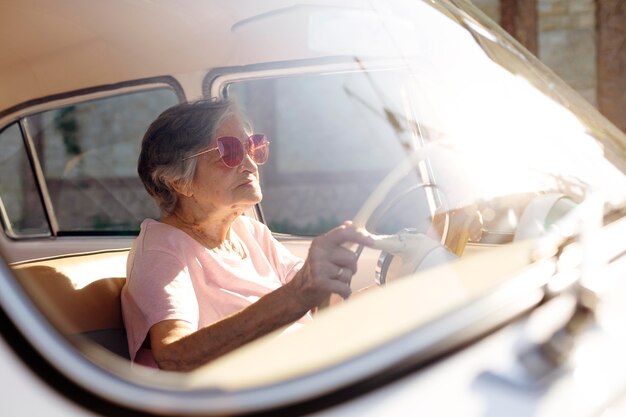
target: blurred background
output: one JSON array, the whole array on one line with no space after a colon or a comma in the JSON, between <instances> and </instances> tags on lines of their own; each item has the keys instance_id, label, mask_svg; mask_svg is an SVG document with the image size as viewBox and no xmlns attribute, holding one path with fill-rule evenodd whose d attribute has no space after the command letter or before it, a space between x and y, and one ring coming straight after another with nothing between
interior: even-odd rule
<instances>
[{"instance_id":1,"label":"blurred background","mask_svg":"<svg viewBox=\"0 0 626 417\"><path fill-rule=\"evenodd\" d=\"M605 116L626 133L626 0L469 0L477 7L511 33L514 37L599 110Z\"/></svg>"}]
</instances>

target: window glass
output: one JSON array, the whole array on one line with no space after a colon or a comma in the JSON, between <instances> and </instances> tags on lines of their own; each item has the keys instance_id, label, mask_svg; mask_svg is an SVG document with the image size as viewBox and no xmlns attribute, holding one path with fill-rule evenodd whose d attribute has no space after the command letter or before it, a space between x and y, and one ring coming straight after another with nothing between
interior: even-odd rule
<instances>
[{"instance_id":1,"label":"window glass","mask_svg":"<svg viewBox=\"0 0 626 417\"><path fill-rule=\"evenodd\" d=\"M50 233L40 197L36 187L33 173L28 159L19 125L15 123L0 133L0 145L3 149L0 153L0 213L5 223L5 228L8 234L13 237L38 235Z\"/></svg>"},{"instance_id":2,"label":"window glass","mask_svg":"<svg viewBox=\"0 0 626 417\"><path fill-rule=\"evenodd\" d=\"M146 192L137 174L137 163L142 137L150 123L166 108L179 102L173 90L163 88L115 96L72 105L34 115L28 118L29 129L39 156L59 227L59 233L92 232L137 232L140 222L147 217L158 217L159 213L157 206Z\"/></svg>"},{"instance_id":3,"label":"window glass","mask_svg":"<svg viewBox=\"0 0 626 417\"><path fill-rule=\"evenodd\" d=\"M251 79L234 82L227 87L227 94L234 97L244 110L255 131L267 134L271 143L269 162L261 167L261 182L264 195L262 209L266 223L275 232L303 235L318 235L352 218L385 175L404 158L409 150L418 146L419 139L410 101L409 87L400 70L366 71L319 75L303 75L280 78ZM381 232L421 224L422 229L430 215L422 187L400 198L405 203L413 198L416 209L408 219L394 218L391 225L388 221L394 216L386 215L386 227L369 229Z\"/></svg>"}]
</instances>

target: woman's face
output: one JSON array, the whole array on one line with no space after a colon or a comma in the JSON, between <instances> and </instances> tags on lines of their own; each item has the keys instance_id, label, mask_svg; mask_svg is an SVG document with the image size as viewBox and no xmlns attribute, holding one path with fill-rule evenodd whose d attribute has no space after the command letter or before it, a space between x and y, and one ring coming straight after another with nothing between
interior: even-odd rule
<instances>
[{"instance_id":1,"label":"woman's face","mask_svg":"<svg viewBox=\"0 0 626 417\"><path fill-rule=\"evenodd\" d=\"M191 190L195 201L204 211L229 211L239 214L262 200L262 193L260 188L258 167L246 152L243 161L238 167L231 168L222 163L219 151L216 150L199 156ZM232 116L226 118L217 128L215 137L211 139L208 148L217 147L217 138L224 136L233 136L239 138L242 143L247 143L248 136L239 118Z\"/></svg>"}]
</instances>

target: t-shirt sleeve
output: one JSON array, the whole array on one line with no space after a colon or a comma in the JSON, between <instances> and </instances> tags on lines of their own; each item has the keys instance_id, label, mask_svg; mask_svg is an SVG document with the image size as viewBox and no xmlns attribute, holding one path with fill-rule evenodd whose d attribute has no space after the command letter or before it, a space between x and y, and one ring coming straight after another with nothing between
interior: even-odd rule
<instances>
[{"instance_id":1,"label":"t-shirt sleeve","mask_svg":"<svg viewBox=\"0 0 626 417\"><path fill-rule=\"evenodd\" d=\"M131 357L140 348L150 329L153 325L161 321L174 319L187 321L193 325L197 326L199 318L199 309L192 282L187 268L173 255L165 252L149 250L134 259L133 267L126 286L126 311L124 312L125 324L132 339L128 341L131 348Z\"/></svg>"}]
</instances>

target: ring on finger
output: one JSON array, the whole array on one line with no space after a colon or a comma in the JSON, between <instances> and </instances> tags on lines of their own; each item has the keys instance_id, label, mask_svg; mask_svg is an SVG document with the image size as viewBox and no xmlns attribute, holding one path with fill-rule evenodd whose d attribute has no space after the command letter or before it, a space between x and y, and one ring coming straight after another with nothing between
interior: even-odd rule
<instances>
[{"instance_id":1,"label":"ring on finger","mask_svg":"<svg viewBox=\"0 0 626 417\"><path fill-rule=\"evenodd\" d=\"M344 270L344 268L343 267L339 267L339 269L337 273L334 278L337 279L341 278L343 274Z\"/></svg>"}]
</instances>

